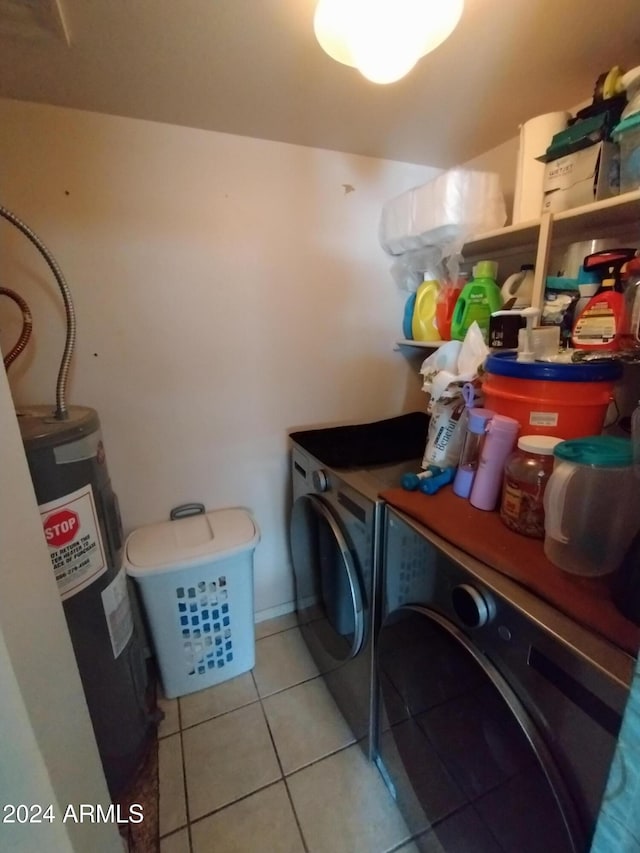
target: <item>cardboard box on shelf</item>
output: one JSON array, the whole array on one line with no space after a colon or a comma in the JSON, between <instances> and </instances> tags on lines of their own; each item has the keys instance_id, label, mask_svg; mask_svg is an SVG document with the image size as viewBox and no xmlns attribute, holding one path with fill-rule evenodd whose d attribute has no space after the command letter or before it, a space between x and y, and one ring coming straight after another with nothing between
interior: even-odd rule
<instances>
[{"instance_id":1,"label":"cardboard box on shelf","mask_svg":"<svg viewBox=\"0 0 640 853\"><path fill-rule=\"evenodd\" d=\"M580 206L604 199L617 194L619 190L619 170L618 145L603 141L547 163L544 176L542 213L557 212Z\"/></svg>"}]
</instances>

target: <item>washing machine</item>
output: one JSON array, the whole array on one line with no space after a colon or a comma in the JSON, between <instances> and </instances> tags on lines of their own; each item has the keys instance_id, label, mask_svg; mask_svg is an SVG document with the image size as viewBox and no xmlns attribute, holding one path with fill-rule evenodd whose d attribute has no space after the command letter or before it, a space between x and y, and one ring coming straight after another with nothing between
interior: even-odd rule
<instances>
[{"instance_id":1,"label":"washing machine","mask_svg":"<svg viewBox=\"0 0 640 853\"><path fill-rule=\"evenodd\" d=\"M297 619L305 642L328 688L366 755L371 758L374 692L372 687L374 615L373 605L379 566L382 502L377 494L384 488L398 484L403 473L418 469L420 461L414 459L366 467L334 468L315 456L295 440L291 449L292 495L289 538L295 581ZM298 434L299 441L305 442L305 434Z\"/></svg>"},{"instance_id":2,"label":"washing machine","mask_svg":"<svg viewBox=\"0 0 640 853\"><path fill-rule=\"evenodd\" d=\"M508 578L487 567L395 509L386 506L383 524L383 575L380 590L381 621L374 652L378 683L373 747L374 759L412 832L418 850L460 853L584 853L588 850L610 766L633 671L633 658L587 631Z\"/></svg>"}]
</instances>

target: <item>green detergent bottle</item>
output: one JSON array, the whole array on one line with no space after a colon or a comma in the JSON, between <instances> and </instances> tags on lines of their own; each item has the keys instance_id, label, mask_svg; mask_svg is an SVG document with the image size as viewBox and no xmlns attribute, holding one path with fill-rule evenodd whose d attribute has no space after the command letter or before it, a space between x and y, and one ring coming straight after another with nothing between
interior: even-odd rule
<instances>
[{"instance_id":1,"label":"green detergent bottle","mask_svg":"<svg viewBox=\"0 0 640 853\"><path fill-rule=\"evenodd\" d=\"M470 325L476 320L482 332L486 343L488 343L490 315L495 311L500 310L503 304L503 300L500 289L496 282L498 264L494 261L484 260L478 262L473 268L473 277L464 287L456 303L451 328L451 335L453 340L464 340L465 336Z\"/></svg>"}]
</instances>

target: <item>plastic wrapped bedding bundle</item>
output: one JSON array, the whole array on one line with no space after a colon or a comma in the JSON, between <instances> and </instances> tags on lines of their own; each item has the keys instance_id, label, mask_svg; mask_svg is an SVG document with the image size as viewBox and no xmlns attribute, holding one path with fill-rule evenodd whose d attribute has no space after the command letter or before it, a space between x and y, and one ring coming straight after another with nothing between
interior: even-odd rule
<instances>
[{"instance_id":1,"label":"plastic wrapped bedding bundle","mask_svg":"<svg viewBox=\"0 0 640 853\"><path fill-rule=\"evenodd\" d=\"M379 231L380 244L387 253L394 256L417 252L427 247L438 247L443 258L460 253L464 243L472 237L504 226L507 217L506 208L499 177L496 173L461 169L453 169L443 173L428 183L405 192L386 203L383 207Z\"/></svg>"}]
</instances>

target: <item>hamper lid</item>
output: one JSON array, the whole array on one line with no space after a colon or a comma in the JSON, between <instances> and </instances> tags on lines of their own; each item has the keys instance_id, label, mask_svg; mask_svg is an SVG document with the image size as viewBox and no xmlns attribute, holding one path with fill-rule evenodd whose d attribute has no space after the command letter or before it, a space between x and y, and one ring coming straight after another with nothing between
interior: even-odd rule
<instances>
[{"instance_id":1,"label":"hamper lid","mask_svg":"<svg viewBox=\"0 0 640 853\"><path fill-rule=\"evenodd\" d=\"M248 511L241 508L228 508L141 527L130 534L125 545L125 561L127 573L135 577L169 572L177 568L184 568L217 560L251 548L257 543L259 536L257 526Z\"/></svg>"}]
</instances>

